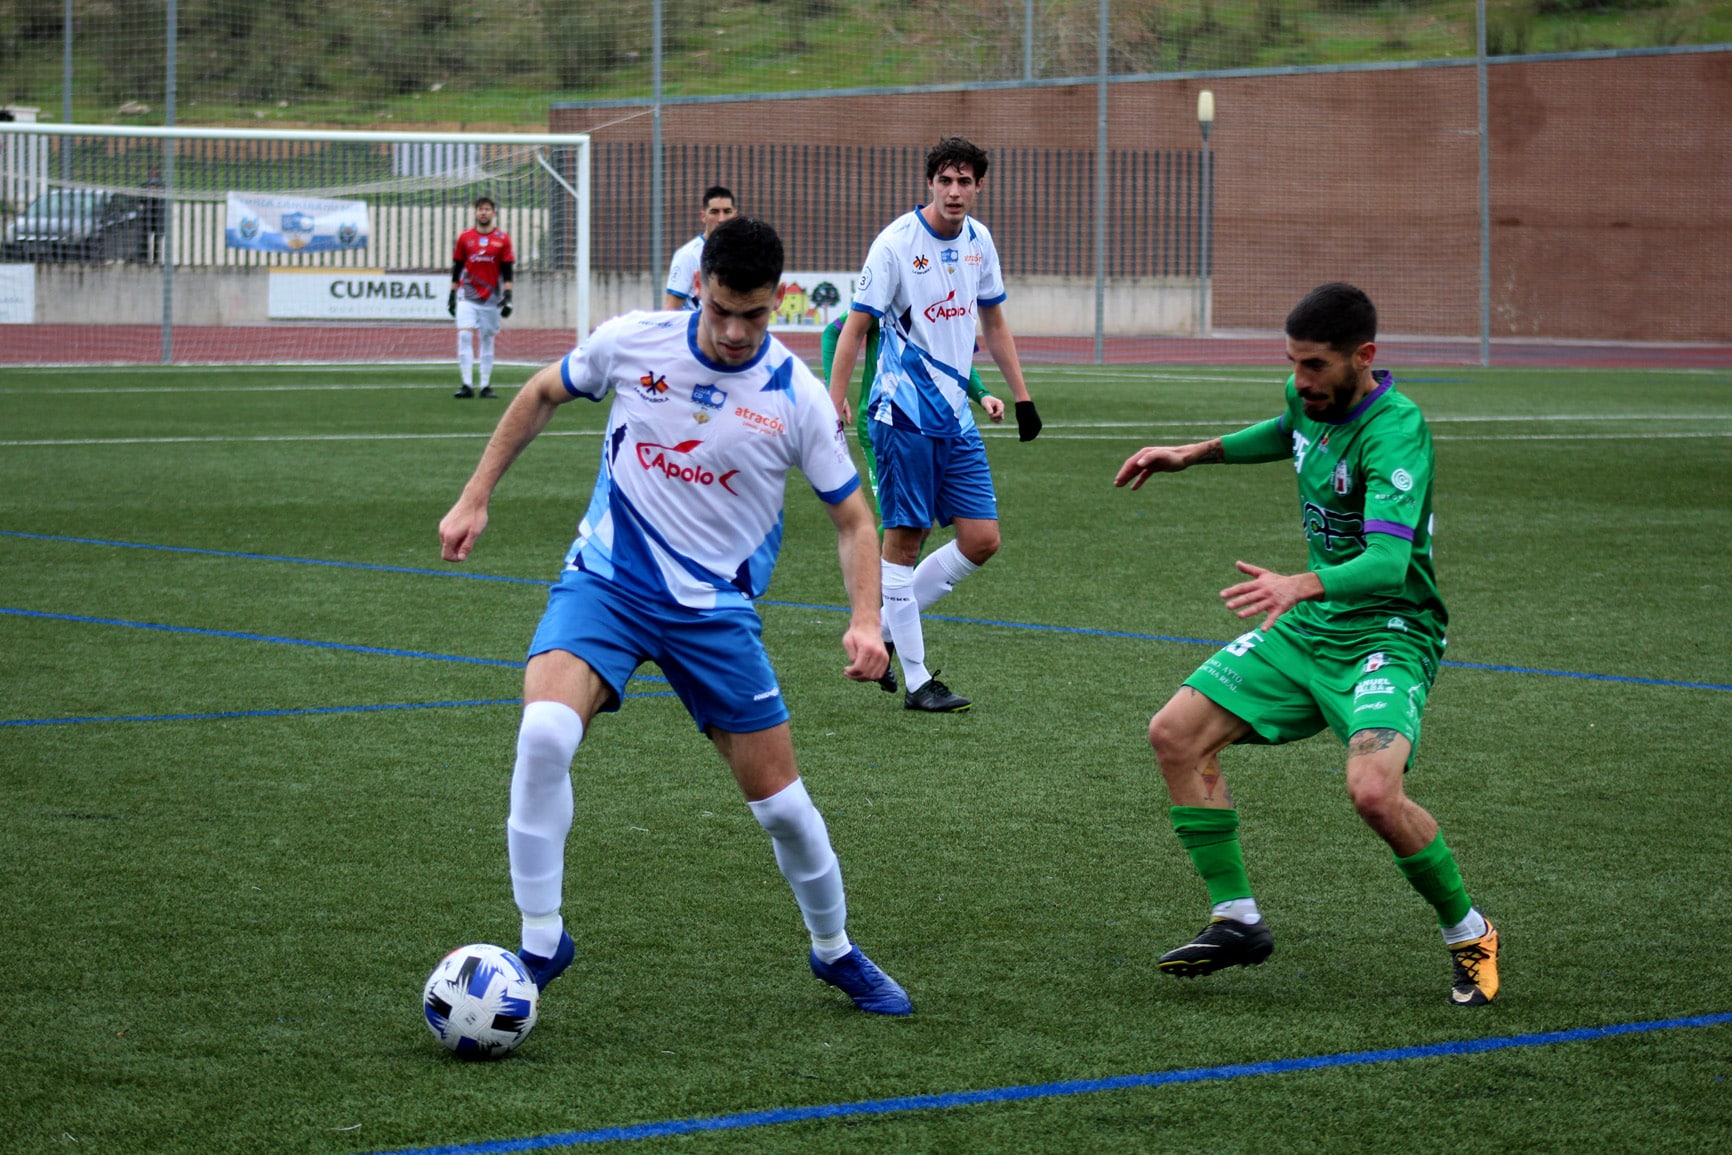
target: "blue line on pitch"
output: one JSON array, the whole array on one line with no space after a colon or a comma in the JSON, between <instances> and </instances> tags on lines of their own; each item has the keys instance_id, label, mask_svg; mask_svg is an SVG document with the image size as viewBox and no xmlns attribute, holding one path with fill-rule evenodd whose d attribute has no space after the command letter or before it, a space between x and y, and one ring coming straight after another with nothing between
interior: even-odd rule
<instances>
[{"instance_id":1,"label":"blue line on pitch","mask_svg":"<svg viewBox=\"0 0 1732 1155\"><path fill-rule=\"evenodd\" d=\"M546 581L450 570L387 566L364 563L136 543L0 530L0 536L225 557L463 579L549 586ZM1605 674L1446 660L1441 666L1584 680L1732 692L1732 684ZM983 625L1040 632L1109 637L1219 647L1224 641L1136 632L968 618L926 614L923 619L970 625ZM848 607L823 604L789 602L761 599L759 605L848 613Z\"/></svg>"},{"instance_id":2,"label":"blue line on pitch","mask_svg":"<svg viewBox=\"0 0 1732 1155\"><path fill-rule=\"evenodd\" d=\"M1732 1025L1732 1012L1696 1016L1375 1050L1070 1081L747 1112L560 1133L534 1137L445 1146L399 1149L374 1155L482 1155L660 1138L669 1136L748 1129L807 1121L879 1116L998 1103L1015 1102L1182 1084L1222 1081L1299 1072L1493 1052L1502 1050L1582 1042L1660 1031Z\"/></svg>"},{"instance_id":3,"label":"blue line on pitch","mask_svg":"<svg viewBox=\"0 0 1732 1155\"><path fill-rule=\"evenodd\" d=\"M109 625L166 632L235 639L384 656L403 657L467 664L473 664L521 669L525 663L518 661L492 659L301 639L234 631L229 631L81 615L43 612L0 606L0 614L40 619ZM640 674L635 677L650 681L667 681L664 677Z\"/></svg>"},{"instance_id":4,"label":"blue line on pitch","mask_svg":"<svg viewBox=\"0 0 1732 1155\"><path fill-rule=\"evenodd\" d=\"M241 718L280 717L504 705L521 705L521 697L504 699L458 700L417 703L404 703L230 711L174 714L110 716L87 716L0 720L0 727L205 720ZM672 690L624 694L626 699L672 697L676 694Z\"/></svg>"}]
</instances>

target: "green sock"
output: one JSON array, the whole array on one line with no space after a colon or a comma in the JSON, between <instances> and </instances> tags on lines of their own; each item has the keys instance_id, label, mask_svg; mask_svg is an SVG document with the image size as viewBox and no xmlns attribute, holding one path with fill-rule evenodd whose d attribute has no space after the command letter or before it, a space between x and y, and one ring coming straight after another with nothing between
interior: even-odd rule
<instances>
[{"instance_id":1,"label":"green sock","mask_svg":"<svg viewBox=\"0 0 1732 1155\"><path fill-rule=\"evenodd\" d=\"M1206 884L1211 904L1252 897L1237 831L1238 817L1236 809L1172 806L1169 812L1178 837Z\"/></svg>"},{"instance_id":2,"label":"green sock","mask_svg":"<svg viewBox=\"0 0 1732 1155\"><path fill-rule=\"evenodd\" d=\"M1419 894L1436 909L1441 927L1454 926L1466 918L1472 906L1453 856L1440 833L1427 847L1412 856L1395 858L1396 865Z\"/></svg>"}]
</instances>

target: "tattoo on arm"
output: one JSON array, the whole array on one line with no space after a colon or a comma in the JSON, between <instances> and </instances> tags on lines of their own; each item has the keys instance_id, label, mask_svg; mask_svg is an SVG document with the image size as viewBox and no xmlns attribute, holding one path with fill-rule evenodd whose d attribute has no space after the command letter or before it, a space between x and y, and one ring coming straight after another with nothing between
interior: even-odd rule
<instances>
[{"instance_id":1,"label":"tattoo on arm","mask_svg":"<svg viewBox=\"0 0 1732 1155\"><path fill-rule=\"evenodd\" d=\"M1349 744L1349 757L1357 757L1374 754L1389 748L1401 736L1397 730L1381 728L1357 731L1352 737Z\"/></svg>"},{"instance_id":2,"label":"tattoo on arm","mask_svg":"<svg viewBox=\"0 0 1732 1155\"><path fill-rule=\"evenodd\" d=\"M1197 464L1215 464L1224 463L1224 451L1221 440L1216 438L1208 442L1197 460Z\"/></svg>"}]
</instances>

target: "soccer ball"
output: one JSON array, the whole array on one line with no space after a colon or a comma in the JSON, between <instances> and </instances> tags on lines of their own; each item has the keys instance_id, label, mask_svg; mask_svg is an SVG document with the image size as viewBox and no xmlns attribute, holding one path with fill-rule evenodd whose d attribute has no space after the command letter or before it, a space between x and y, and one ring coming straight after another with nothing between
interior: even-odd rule
<instances>
[{"instance_id":1,"label":"soccer ball","mask_svg":"<svg viewBox=\"0 0 1732 1155\"><path fill-rule=\"evenodd\" d=\"M521 960L513 953L492 944L472 944L453 951L440 961L426 981L423 994L423 1013L430 1030L443 1046L462 1058L485 1059L501 1057L514 1049L527 1037L538 1018L539 989Z\"/></svg>"}]
</instances>

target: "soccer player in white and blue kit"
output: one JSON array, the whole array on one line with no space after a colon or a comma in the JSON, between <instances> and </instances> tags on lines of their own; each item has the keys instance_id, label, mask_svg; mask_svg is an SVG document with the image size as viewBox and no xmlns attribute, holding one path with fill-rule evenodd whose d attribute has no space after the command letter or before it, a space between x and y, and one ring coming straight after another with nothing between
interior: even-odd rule
<instances>
[{"instance_id":1,"label":"soccer player in white and blue kit","mask_svg":"<svg viewBox=\"0 0 1732 1155\"><path fill-rule=\"evenodd\" d=\"M949 137L927 151L925 169L930 201L895 220L873 241L831 364L829 385L832 404L848 420L847 388L858 351L874 317L882 328L876 373L866 408L877 465L882 525L883 626L903 669L906 709L955 713L971 706L928 671L920 614L998 552L1000 541L995 491L982 440L969 408L967 390L977 331L1012 392L1021 441L1033 440L1042 425L1023 379L1014 340L1000 307L1007 298L997 252L989 231L969 213L989 167L987 153L962 137ZM914 566L934 523L955 526L955 538Z\"/></svg>"},{"instance_id":2,"label":"soccer player in white and blue kit","mask_svg":"<svg viewBox=\"0 0 1732 1155\"><path fill-rule=\"evenodd\" d=\"M705 190L700 215L701 232L676 250L671 260L668 276L664 286L663 308L671 311L699 308L698 280L702 253L706 239L717 226L737 216L736 200L730 189L716 184Z\"/></svg>"},{"instance_id":3,"label":"soccer player in white and blue kit","mask_svg":"<svg viewBox=\"0 0 1732 1155\"><path fill-rule=\"evenodd\" d=\"M875 681L889 663L880 635L875 520L851 460L841 424L820 383L767 329L781 296L782 245L769 225L740 217L716 228L705 247L701 269L701 309L683 314L636 311L606 322L565 359L538 372L508 406L463 494L439 525L443 558L462 562L487 524L489 496L511 463L567 400L613 398L595 491L530 648L507 827L511 878L524 929L519 955L543 988L571 963L576 947L561 918L565 841L575 812L569 765L594 715L618 709L628 680L644 661L653 661L731 769L754 815L765 829L811 935L810 969L865 1011L910 1014L907 994L848 940L843 878L824 823L797 772L787 710L751 602L766 590L781 542L785 475L798 467L834 522L852 616L842 639L850 679Z\"/></svg>"}]
</instances>

